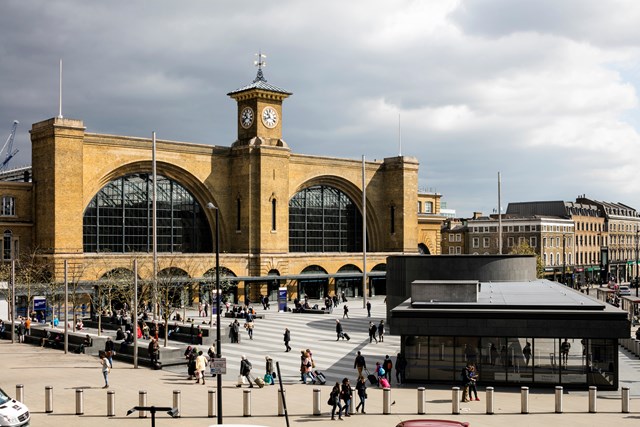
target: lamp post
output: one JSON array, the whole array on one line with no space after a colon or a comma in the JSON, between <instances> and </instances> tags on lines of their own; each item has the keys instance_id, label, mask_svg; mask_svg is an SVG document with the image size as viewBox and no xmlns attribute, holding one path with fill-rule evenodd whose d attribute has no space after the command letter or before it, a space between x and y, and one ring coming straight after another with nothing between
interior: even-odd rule
<instances>
[{"instance_id":1,"label":"lamp post","mask_svg":"<svg viewBox=\"0 0 640 427\"><path fill-rule=\"evenodd\" d=\"M638 265L639 251L639 236L640 230L637 225L636 228L636 270L635 268L636 274L635 280L636 292L636 297L640 296L639 295L639 290L640 284L638 276L638 270L640 266Z\"/></svg>"},{"instance_id":2,"label":"lamp post","mask_svg":"<svg viewBox=\"0 0 640 427\"><path fill-rule=\"evenodd\" d=\"M562 281L563 285L567 286L566 279L566 235L564 234L562 235L563 239L563 259L562 276Z\"/></svg>"},{"instance_id":3,"label":"lamp post","mask_svg":"<svg viewBox=\"0 0 640 427\"><path fill-rule=\"evenodd\" d=\"M206 208L215 210L215 263L216 285L216 358L221 359L221 342L220 338L221 334L220 323L220 296L219 257L219 208L214 205L213 203L209 202ZM218 373L216 377L217 383L217 423L221 425L223 424L222 413L222 375ZM213 308L213 302L210 307Z\"/></svg>"}]
</instances>

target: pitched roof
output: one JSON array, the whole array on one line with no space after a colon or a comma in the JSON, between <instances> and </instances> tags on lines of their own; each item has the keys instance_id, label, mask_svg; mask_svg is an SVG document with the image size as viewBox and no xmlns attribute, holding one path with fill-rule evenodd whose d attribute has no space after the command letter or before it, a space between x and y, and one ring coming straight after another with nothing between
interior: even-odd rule
<instances>
[{"instance_id":1,"label":"pitched roof","mask_svg":"<svg viewBox=\"0 0 640 427\"><path fill-rule=\"evenodd\" d=\"M261 68L259 68L256 77L251 84L240 88L228 93L227 95L230 96L240 93L252 90L262 90L284 94L291 95L292 93L285 90L274 85L268 83L264 76Z\"/></svg>"}]
</instances>

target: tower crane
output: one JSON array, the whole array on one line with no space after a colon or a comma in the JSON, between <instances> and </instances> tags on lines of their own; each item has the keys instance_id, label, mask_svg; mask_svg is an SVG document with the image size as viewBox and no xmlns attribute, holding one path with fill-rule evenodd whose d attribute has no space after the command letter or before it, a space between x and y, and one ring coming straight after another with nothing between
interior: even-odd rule
<instances>
[{"instance_id":1,"label":"tower crane","mask_svg":"<svg viewBox=\"0 0 640 427\"><path fill-rule=\"evenodd\" d=\"M7 166L10 161L18 152L18 150L13 150L13 144L17 127L19 123L17 120L14 120L11 132L5 143L0 151L0 157L4 153L6 148L6 153L4 159L0 164L0 171L4 170Z\"/></svg>"}]
</instances>

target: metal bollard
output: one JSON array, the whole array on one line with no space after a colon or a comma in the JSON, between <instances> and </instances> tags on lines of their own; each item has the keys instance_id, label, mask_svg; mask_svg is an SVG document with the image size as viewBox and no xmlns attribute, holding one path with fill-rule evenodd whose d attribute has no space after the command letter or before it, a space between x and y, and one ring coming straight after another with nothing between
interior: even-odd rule
<instances>
[{"instance_id":1,"label":"metal bollard","mask_svg":"<svg viewBox=\"0 0 640 427\"><path fill-rule=\"evenodd\" d=\"M317 416L321 415L321 389L317 388L313 388L313 410L312 415Z\"/></svg>"},{"instance_id":2,"label":"metal bollard","mask_svg":"<svg viewBox=\"0 0 640 427\"><path fill-rule=\"evenodd\" d=\"M490 415L494 414L494 388L492 387L487 387L486 390L486 414Z\"/></svg>"},{"instance_id":3,"label":"metal bollard","mask_svg":"<svg viewBox=\"0 0 640 427\"><path fill-rule=\"evenodd\" d=\"M76 389L75 392L75 414L78 415L83 415L84 413L83 394L83 390L81 389Z\"/></svg>"},{"instance_id":4,"label":"metal bollard","mask_svg":"<svg viewBox=\"0 0 640 427\"><path fill-rule=\"evenodd\" d=\"M285 415L284 404L284 397L286 397L286 390L283 389L282 391L278 390L278 416L283 416Z\"/></svg>"},{"instance_id":5,"label":"metal bollard","mask_svg":"<svg viewBox=\"0 0 640 427\"><path fill-rule=\"evenodd\" d=\"M111 390L107 392L107 417L114 417L115 415L115 391Z\"/></svg>"},{"instance_id":6,"label":"metal bollard","mask_svg":"<svg viewBox=\"0 0 640 427\"><path fill-rule=\"evenodd\" d=\"M460 388L458 387L453 387L452 390L452 414L460 414Z\"/></svg>"},{"instance_id":7,"label":"metal bollard","mask_svg":"<svg viewBox=\"0 0 640 427\"><path fill-rule=\"evenodd\" d=\"M355 388L356 387L352 387L352 398L350 399L349 412L347 412L351 415L355 414L355 402L357 394Z\"/></svg>"},{"instance_id":8,"label":"metal bollard","mask_svg":"<svg viewBox=\"0 0 640 427\"><path fill-rule=\"evenodd\" d=\"M596 413L597 411L597 387L595 386L590 386L589 389L589 413Z\"/></svg>"},{"instance_id":9,"label":"metal bollard","mask_svg":"<svg viewBox=\"0 0 640 427\"><path fill-rule=\"evenodd\" d=\"M139 406L147 406L147 392L143 390L139 390L139 403L138 401ZM138 410L139 418L145 418L148 416L147 415L146 411L142 410L140 410L139 412Z\"/></svg>"},{"instance_id":10,"label":"metal bollard","mask_svg":"<svg viewBox=\"0 0 640 427\"><path fill-rule=\"evenodd\" d=\"M522 387L521 388L521 413L524 414L528 414L529 412L529 388L524 386Z\"/></svg>"},{"instance_id":11,"label":"metal bollard","mask_svg":"<svg viewBox=\"0 0 640 427\"><path fill-rule=\"evenodd\" d=\"M208 391L208 418L212 418L216 416L215 412L216 404L216 400L215 395L216 391L211 389L209 390Z\"/></svg>"},{"instance_id":12,"label":"metal bollard","mask_svg":"<svg viewBox=\"0 0 640 427\"><path fill-rule=\"evenodd\" d=\"M51 386L45 386L45 412L48 413L52 413L53 411L53 387Z\"/></svg>"},{"instance_id":13,"label":"metal bollard","mask_svg":"<svg viewBox=\"0 0 640 427\"><path fill-rule=\"evenodd\" d=\"M555 413L563 413L563 387L561 386L556 386L555 389Z\"/></svg>"},{"instance_id":14,"label":"metal bollard","mask_svg":"<svg viewBox=\"0 0 640 427\"><path fill-rule=\"evenodd\" d=\"M173 408L177 409L176 413L174 417L175 418L180 418L181 416L181 391L179 390L174 390L173 393Z\"/></svg>"},{"instance_id":15,"label":"metal bollard","mask_svg":"<svg viewBox=\"0 0 640 427\"><path fill-rule=\"evenodd\" d=\"M251 390L243 390L243 416L246 417L250 417L251 415Z\"/></svg>"},{"instance_id":16,"label":"metal bollard","mask_svg":"<svg viewBox=\"0 0 640 427\"><path fill-rule=\"evenodd\" d=\"M22 384L17 384L16 387L16 396L15 400L24 403L24 385Z\"/></svg>"},{"instance_id":17,"label":"metal bollard","mask_svg":"<svg viewBox=\"0 0 640 427\"><path fill-rule=\"evenodd\" d=\"M621 397L622 403L622 410L621 408L622 413L629 413L629 397L630 399L629 391L629 387L622 387Z\"/></svg>"},{"instance_id":18,"label":"metal bollard","mask_svg":"<svg viewBox=\"0 0 640 427\"><path fill-rule=\"evenodd\" d=\"M384 388L383 391L383 414L386 415L390 414L391 412L390 408L391 404L391 396L390 392L391 392L390 388Z\"/></svg>"},{"instance_id":19,"label":"metal bollard","mask_svg":"<svg viewBox=\"0 0 640 427\"><path fill-rule=\"evenodd\" d=\"M421 415L425 414L425 388L420 386L417 390L417 415Z\"/></svg>"}]
</instances>

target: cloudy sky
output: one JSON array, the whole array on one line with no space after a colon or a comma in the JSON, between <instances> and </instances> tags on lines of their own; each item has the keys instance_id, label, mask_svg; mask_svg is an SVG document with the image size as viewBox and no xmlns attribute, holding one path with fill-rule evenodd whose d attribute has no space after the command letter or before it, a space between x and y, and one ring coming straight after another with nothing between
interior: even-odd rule
<instances>
[{"instance_id":1,"label":"cloudy sky","mask_svg":"<svg viewBox=\"0 0 640 427\"><path fill-rule=\"evenodd\" d=\"M58 115L58 61L64 59L63 116L83 120L88 132L149 137L154 130L163 139L229 146L236 139L236 105L225 93L250 83L255 76L254 55L260 50L267 55L266 80L294 93L284 104L283 135L293 152L352 158L380 159L398 155L400 138L403 153L420 161L420 189L440 192L448 206L464 217L477 210L488 214L497 206L497 173L502 173L502 203L533 200L574 200L579 194L602 200L626 203L640 210L640 121L638 97L640 86L640 3L636 0L563 0L321 1L140 1L2 0L0 12L0 144L7 138L13 119L21 121L15 143L20 152L12 162L15 167L31 163L28 131L33 123Z\"/></svg>"}]
</instances>

